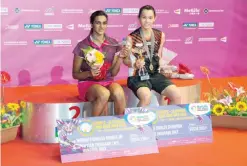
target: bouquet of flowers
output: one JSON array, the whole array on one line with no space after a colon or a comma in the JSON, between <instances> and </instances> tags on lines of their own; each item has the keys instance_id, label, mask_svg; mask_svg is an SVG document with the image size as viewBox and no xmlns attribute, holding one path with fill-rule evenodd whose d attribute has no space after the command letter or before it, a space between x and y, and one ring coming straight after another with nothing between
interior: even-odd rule
<instances>
[{"instance_id":1,"label":"bouquet of flowers","mask_svg":"<svg viewBox=\"0 0 247 166\"><path fill-rule=\"evenodd\" d=\"M247 116L247 94L243 86L238 87L231 82L228 82L228 86L227 88L219 89L213 87L210 81L209 76L209 70L205 67L201 67L201 71L206 75L210 86L211 92L203 94L206 100L207 103L208 101L211 105L212 115L220 116L224 115L237 116Z\"/></svg>"},{"instance_id":2,"label":"bouquet of flowers","mask_svg":"<svg viewBox=\"0 0 247 166\"><path fill-rule=\"evenodd\" d=\"M86 49L82 49L83 52L85 56L84 59L88 65L89 65L91 69L95 69L99 68L100 70L100 74L96 76L94 76L94 80L101 81L99 80L104 80L106 78L107 72L109 69L111 65L111 64L104 61L105 57L105 55L99 51L91 47L87 47Z\"/></svg>"}]
</instances>

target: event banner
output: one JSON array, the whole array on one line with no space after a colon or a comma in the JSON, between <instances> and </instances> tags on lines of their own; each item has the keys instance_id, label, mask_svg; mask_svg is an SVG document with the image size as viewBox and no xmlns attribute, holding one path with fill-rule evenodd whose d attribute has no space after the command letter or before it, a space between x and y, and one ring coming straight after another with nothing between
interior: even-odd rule
<instances>
[{"instance_id":1,"label":"event banner","mask_svg":"<svg viewBox=\"0 0 247 166\"><path fill-rule=\"evenodd\" d=\"M212 126L210 108L210 103L191 103L193 104L177 105L173 105L157 107L141 108L142 107L132 108L127 108L125 114L125 118L129 121L133 121L133 117L139 126L139 127L144 126L151 123L156 136L157 142L159 147L171 146L191 144L208 143L212 142Z\"/></svg>"},{"instance_id":2,"label":"event banner","mask_svg":"<svg viewBox=\"0 0 247 166\"><path fill-rule=\"evenodd\" d=\"M107 158L112 158L124 156L131 156L147 154L158 153L158 148L156 140L154 133L152 129L152 125L146 125L140 128L127 122L123 115L122 117L105 116L103 117L93 117L86 119L57 120L58 135L59 139L60 147L61 159L62 163L80 161L93 160Z\"/></svg>"},{"instance_id":3,"label":"event banner","mask_svg":"<svg viewBox=\"0 0 247 166\"><path fill-rule=\"evenodd\" d=\"M200 70L200 66L206 66L211 70L210 77L246 76L247 67L245 58L246 34L247 25L245 22L247 14L245 5L235 0L225 0L224 2L212 0L189 0L184 3L184 0L145 0L139 1L127 0L123 1L107 0L100 1L96 0L84 1L86 0L75 0L71 1L65 0L56 0L52 1L46 0L36 3L30 0L2 0L0 11L1 19L1 70L9 73L13 79L5 86L40 86L77 83L73 78L71 73L74 56L72 52L78 43L89 35L91 29L90 18L91 14L97 10L104 10L108 16L108 22L106 34L120 42L128 35L141 26L138 17L139 9L144 5L152 5L155 9L157 17L152 27L159 30L165 34L165 40L164 47L176 53L176 58L172 59L170 65L178 66L180 62L187 66L196 78L204 78L203 74ZM116 79L127 79L128 75L128 67L122 64Z\"/></svg>"}]
</instances>

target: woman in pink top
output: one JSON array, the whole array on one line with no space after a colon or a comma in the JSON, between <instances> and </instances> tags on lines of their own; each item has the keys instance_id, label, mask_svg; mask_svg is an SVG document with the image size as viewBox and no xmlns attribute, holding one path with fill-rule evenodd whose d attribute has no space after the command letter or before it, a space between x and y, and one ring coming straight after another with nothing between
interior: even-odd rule
<instances>
[{"instance_id":1,"label":"woman in pink top","mask_svg":"<svg viewBox=\"0 0 247 166\"><path fill-rule=\"evenodd\" d=\"M111 100L114 102L114 106L115 114L119 115L124 113L124 109L126 105L125 97L124 92L122 88L119 84L113 82L113 77L117 75L120 69L121 63L129 64L129 60L123 56L127 50L127 49L121 47L115 39L108 37L105 33L107 26L108 18L107 14L103 11L97 11L91 14L90 21L92 28L90 34L83 40L77 44L73 51L74 55L73 66L73 78L79 80L78 87L81 100L88 101L92 102L93 107L92 114L94 116L107 115L108 105L108 101ZM85 52L81 51L86 49L90 47L99 51L105 55L104 62L108 64L109 69L105 66L109 70L103 70L107 72L104 72L98 67L94 65L93 70L85 60ZM106 76L98 80L98 77L102 74Z\"/></svg>"}]
</instances>

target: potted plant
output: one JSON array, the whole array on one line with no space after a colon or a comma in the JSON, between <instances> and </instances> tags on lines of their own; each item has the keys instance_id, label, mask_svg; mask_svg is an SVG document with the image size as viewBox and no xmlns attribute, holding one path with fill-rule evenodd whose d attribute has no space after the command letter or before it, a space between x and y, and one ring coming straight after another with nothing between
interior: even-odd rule
<instances>
[{"instance_id":1,"label":"potted plant","mask_svg":"<svg viewBox=\"0 0 247 166\"><path fill-rule=\"evenodd\" d=\"M1 120L1 128L0 126L1 132L1 143L3 143L7 142L16 138L17 132L20 125L22 121L22 114L20 110L20 105L16 103L9 103L5 104L4 97L4 84L8 83L11 79L10 75L6 72L5 71L1 71L1 110L0 114Z\"/></svg>"},{"instance_id":2,"label":"potted plant","mask_svg":"<svg viewBox=\"0 0 247 166\"><path fill-rule=\"evenodd\" d=\"M247 129L247 93L244 88L243 86L239 86L233 85L235 84L231 82L227 82L228 86L224 88L217 88L213 87L210 81L209 76L209 70L205 67L201 67L201 71L207 76L208 82L210 86L211 91L208 93L204 93L205 102L207 102L211 104L211 110L213 127L223 127L241 129Z\"/></svg>"},{"instance_id":3,"label":"potted plant","mask_svg":"<svg viewBox=\"0 0 247 166\"><path fill-rule=\"evenodd\" d=\"M15 103L9 103L7 104L2 104L1 107L1 143L4 143L15 139L17 135L17 132L19 127L22 122L22 111L21 113L19 104Z\"/></svg>"}]
</instances>

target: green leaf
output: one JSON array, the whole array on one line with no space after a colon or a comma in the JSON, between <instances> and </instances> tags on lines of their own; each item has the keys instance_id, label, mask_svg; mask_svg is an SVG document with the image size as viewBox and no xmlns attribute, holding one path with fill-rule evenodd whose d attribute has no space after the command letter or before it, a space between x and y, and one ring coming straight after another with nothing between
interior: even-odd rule
<instances>
[{"instance_id":1,"label":"green leaf","mask_svg":"<svg viewBox=\"0 0 247 166\"><path fill-rule=\"evenodd\" d=\"M89 53L88 52L92 51L94 49L92 47L88 47L84 49L83 48L81 49L85 55Z\"/></svg>"},{"instance_id":2,"label":"green leaf","mask_svg":"<svg viewBox=\"0 0 247 166\"><path fill-rule=\"evenodd\" d=\"M242 115L243 116L247 116L247 112L243 112Z\"/></svg>"},{"instance_id":3,"label":"green leaf","mask_svg":"<svg viewBox=\"0 0 247 166\"><path fill-rule=\"evenodd\" d=\"M233 116L237 116L238 115L238 111L235 109L231 111L229 111L229 115Z\"/></svg>"}]
</instances>

